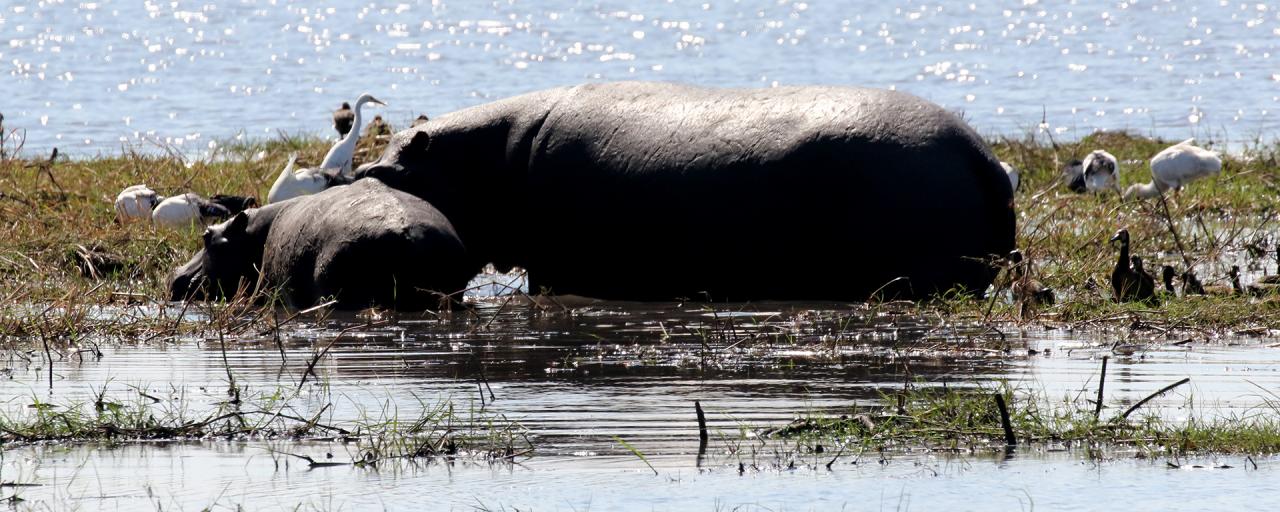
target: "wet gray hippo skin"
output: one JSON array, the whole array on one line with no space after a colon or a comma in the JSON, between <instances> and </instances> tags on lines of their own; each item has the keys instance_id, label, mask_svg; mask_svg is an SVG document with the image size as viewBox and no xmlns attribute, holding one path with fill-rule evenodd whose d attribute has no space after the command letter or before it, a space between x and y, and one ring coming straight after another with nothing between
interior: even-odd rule
<instances>
[{"instance_id":1,"label":"wet gray hippo skin","mask_svg":"<svg viewBox=\"0 0 1280 512\"><path fill-rule=\"evenodd\" d=\"M1008 178L983 140L960 119L936 105L905 93L842 87L796 87L769 89L717 89L657 83L606 83L535 92L451 113L395 135L385 154L356 172L428 200L448 217L473 256L499 264L525 266L533 288L610 299L656 300L709 297L715 300L796 299L864 300L879 289L895 296L918 297L956 287L982 292L994 278L994 271L984 260L1013 249L1015 221Z\"/></svg>"},{"instance_id":2,"label":"wet gray hippo skin","mask_svg":"<svg viewBox=\"0 0 1280 512\"><path fill-rule=\"evenodd\" d=\"M242 282L251 289L261 276L264 285L283 287L285 302L294 307L308 307L327 297L337 296L339 308L361 308L375 305L405 309L430 308L440 304L440 296L431 290L450 293L464 289L481 266L469 257L449 222L432 206L418 197L389 188L377 180L368 179L349 185L330 188L318 194L305 196L247 211L205 231L204 248L174 274L170 282L171 299L231 296Z\"/></svg>"}]
</instances>

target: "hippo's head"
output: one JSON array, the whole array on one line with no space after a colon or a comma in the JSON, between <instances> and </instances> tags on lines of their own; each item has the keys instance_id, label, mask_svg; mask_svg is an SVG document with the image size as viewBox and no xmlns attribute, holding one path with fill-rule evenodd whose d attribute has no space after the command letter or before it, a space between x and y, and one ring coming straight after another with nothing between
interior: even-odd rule
<instances>
[{"instance_id":1,"label":"hippo's head","mask_svg":"<svg viewBox=\"0 0 1280 512\"><path fill-rule=\"evenodd\" d=\"M404 178L406 167L406 158L410 158L416 153L425 153L430 142L430 137L425 130L416 127L393 134L391 139L378 159L371 161L360 166L355 170L354 174L357 179L367 177L377 178L385 183L398 181Z\"/></svg>"},{"instance_id":2,"label":"hippo's head","mask_svg":"<svg viewBox=\"0 0 1280 512\"><path fill-rule=\"evenodd\" d=\"M170 278L169 287L171 300L222 298L234 296L240 288L254 286L257 274L256 266L260 258L262 249L247 232L249 221L248 215L242 212L237 214L227 221L207 228L203 235L204 247L194 255L190 261L178 268Z\"/></svg>"}]
</instances>

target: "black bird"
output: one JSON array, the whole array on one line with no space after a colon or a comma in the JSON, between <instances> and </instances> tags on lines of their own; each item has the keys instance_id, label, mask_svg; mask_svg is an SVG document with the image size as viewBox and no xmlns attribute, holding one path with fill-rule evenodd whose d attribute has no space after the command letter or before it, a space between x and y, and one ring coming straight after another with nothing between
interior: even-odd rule
<instances>
[{"instance_id":1,"label":"black bird","mask_svg":"<svg viewBox=\"0 0 1280 512\"><path fill-rule=\"evenodd\" d=\"M1264 297L1272 295L1280 294L1280 285L1271 280L1263 279L1247 286L1242 287L1239 279L1239 266L1233 266L1229 275L1231 280L1234 291L1238 294L1245 294L1256 297Z\"/></svg>"},{"instance_id":2,"label":"black bird","mask_svg":"<svg viewBox=\"0 0 1280 512\"><path fill-rule=\"evenodd\" d=\"M420 114L412 123L411 127L416 127L421 125L429 121L428 116L424 114Z\"/></svg>"},{"instance_id":3,"label":"black bird","mask_svg":"<svg viewBox=\"0 0 1280 512\"><path fill-rule=\"evenodd\" d=\"M1028 312L1035 307L1054 304L1055 300L1054 290L1045 286L1037 280L1029 278L1026 271L1026 264L1020 251L1015 249L1011 251L1008 258L1010 265L1011 290L1014 298L1020 305L1020 315L1025 318Z\"/></svg>"},{"instance_id":4,"label":"black bird","mask_svg":"<svg viewBox=\"0 0 1280 512\"><path fill-rule=\"evenodd\" d=\"M390 125L384 121L381 115L375 115L374 119L367 125L364 132L364 136L369 137L388 136L392 134L392 129Z\"/></svg>"},{"instance_id":5,"label":"black bird","mask_svg":"<svg viewBox=\"0 0 1280 512\"><path fill-rule=\"evenodd\" d=\"M1258 280L1258 283L1270 285L1280 285L1280 243L1277 243L1276 250L1277 274L1263 277Z\"/></svg>"},{"instance_id":6,"label":"black bird","mask_svg":"<svg viewBox=\"0 0 1280 512\"><path fill-rule=\"evenodd\" d=\"M1140 289L1145 290L1150 289L1153 297L1155 297L1156 282L1153 276L1145 270L1142 257L1136 256L1131 256L1132 270L1138 275L1140 282Z\"/></svg>"},{"instance_id":7,"label":"black bird","mask_svg":"<svg viewBox=\"0 0 1280 512\"><path fill-rule=\"evenodd\" d=\"M1182 286L1182 292L1184 297L1190 295L1205 295L1206 291L1202 284L1192 270L1189 269L1181 275L1183 285Z\"/></svg>"},{"instance_id":8,"label":"black bird","mask_svg":"<svg viewBox=\"0 0 1280 512\"><path fill-rule=\"evenodd\" d=\"M333 112L333 125L335 129L341 137L345 137L347 133L351 131L355 116L348 102L343 102L339 108Z\"/></svg>"},{"instance_id":9,"label":"black bird","mask_svg":"<svg viewBox=\"0 0 1280 512\"><path fill-rule=\"evenodd\" d=\"M1085 182L1085 175L1082 161L1078 159L1073 159L1066 164L1062 169L1064 180L1067 184L1069 190L1076 193L1084 193L1087 189Z\"/></svg>"},{"instance_id":10,"label":"black bird","mask_svg":"<svg viewBox=\"0 0 1280 512\"><path fill-rule=\"evenodd\" d=\"M214 194L210 199L211 202L223 207L232 215L239 213L252 208L257 208L259 205L255 197L247 196L240 196L220 194Z\"/></svg>"},{"instance_id":11,"label":"black bird","mask_svg":"<svg viewBox=\"0 0 1280 512\"><path fill-rule=\"evenodd\" d=\"M1165 293L1170 296L1176 296L1176 292L1173 283L1176 273L1175 269L1169 265L1164 265L1162 269L1162 280Z\"/></svg>"},{"instance_id":12,"label":"black bird","mask_svg":"<svg viewBox=\"0 0 1280 512\"><path fill-rule=\"evenodd\" d=\"M1147 273L1137 271L1131 266L1130 249L1130 237L1127 229L1121 229L1111 238L1111 242L1120 241L1120 252L1118 260L1111 276L1111 281L1115 299L1119 302L1151 302L1155 297L1154 279ZM1141 264L1139 259L1139 269L1141 269Z\"/></svg>"}]
</instances>

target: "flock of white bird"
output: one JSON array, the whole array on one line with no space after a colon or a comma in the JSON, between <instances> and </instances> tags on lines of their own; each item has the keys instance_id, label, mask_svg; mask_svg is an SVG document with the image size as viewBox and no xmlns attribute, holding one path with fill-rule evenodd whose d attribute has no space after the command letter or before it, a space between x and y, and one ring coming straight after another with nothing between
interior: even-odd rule
<instances>
[{"instance_id":1,"label":"flock of white bird","mask_svg":"<svg viewBox=\"0 0 1280 512\"><path fill-rule=\"evenodd\" d=\"M167 197L162 196L144 184L138 184L126 188L117 195L114 205L117 219L121 222L148 221L158 226L182 229L195 225L208 225L245 209L258 206L256 200L244 197L215 195L210 200L190 192ZM333 185L351 181L352 163L360 135L358 128L362 121L362 108L367 104L386 105L369 94L363 94L357 99L354 110L345 103L334 114L334 126L341 138L332 146L319 167L295 169L298 154L292 154L287 164L273 184L267 196L267 204L319 192Z\"/></svg>"},{"instance_id":2,"label":"flock of white bird","mask_svg":"<svg viewBox=\"0 0 1280 512\"><path fill-rule=\"evenodd\" d=\"M1195 146L1193 137L1161 151L1150 160L1151 182L1131 185L1121 194L1124 199L1147 199L1161 196L1167 190L1179 190L1187 184L1198 179L1221 174L1222 161L1219 153ZM1120 193L1119 177L1120 165L1115 156L1103 149L1091 151L1083 160L1070 162L1063 170L1064 179L1070 190L1077 192L1100 192L1113 191ZM1020 180L1019 171L1008 163L1000 162L1007 175L1013 190L1018 190Z\"/></svg>"}]
</instances>

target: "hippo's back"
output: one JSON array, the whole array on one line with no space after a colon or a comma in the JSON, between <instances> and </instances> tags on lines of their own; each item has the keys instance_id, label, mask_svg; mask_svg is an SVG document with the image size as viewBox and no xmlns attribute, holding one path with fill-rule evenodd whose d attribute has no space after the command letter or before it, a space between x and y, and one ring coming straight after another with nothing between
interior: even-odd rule
<instances>
[{"instance_id":1,"label":"hippo's back","mask_svg":"<svg viewBox=\"0 0 1280 512\"><path fill-rule=\"evenodd\" d=\"M267 238L262 271L269 281L287 281L294 303L307 303L335 294L344 306L361 307L373 304L411 309L434 306L441 296L431 292L450 293L463 289L479 267L468 259L465 249L449 221L429 203L410 194L390 188L375 179L362 179L350 185L334 187L317 194L297 198L281 204L290 205L276 217Z\"/></svg>"},{"instance_id":2,"label":"hippo's back","mask_svg":"<svg viewBox=\"0 0 1280 512\"><path fill-rule=\"evenodd\" d=\"M530 136L525 207L555 221L530 230L530 273L557 291L621 298L665 298L707 290L722 298L761 298L862 299L894 280L893 290L915 296L958 287L983 290L995 274L982 260L1012 250L1014 235L1012 192L1002 169L982 139L958 117L923 99L893 91L840 87L788 87L768 89L717 89L657 83L590 84L541 93L547 116Z\"/></svg>"}]
</instances>

